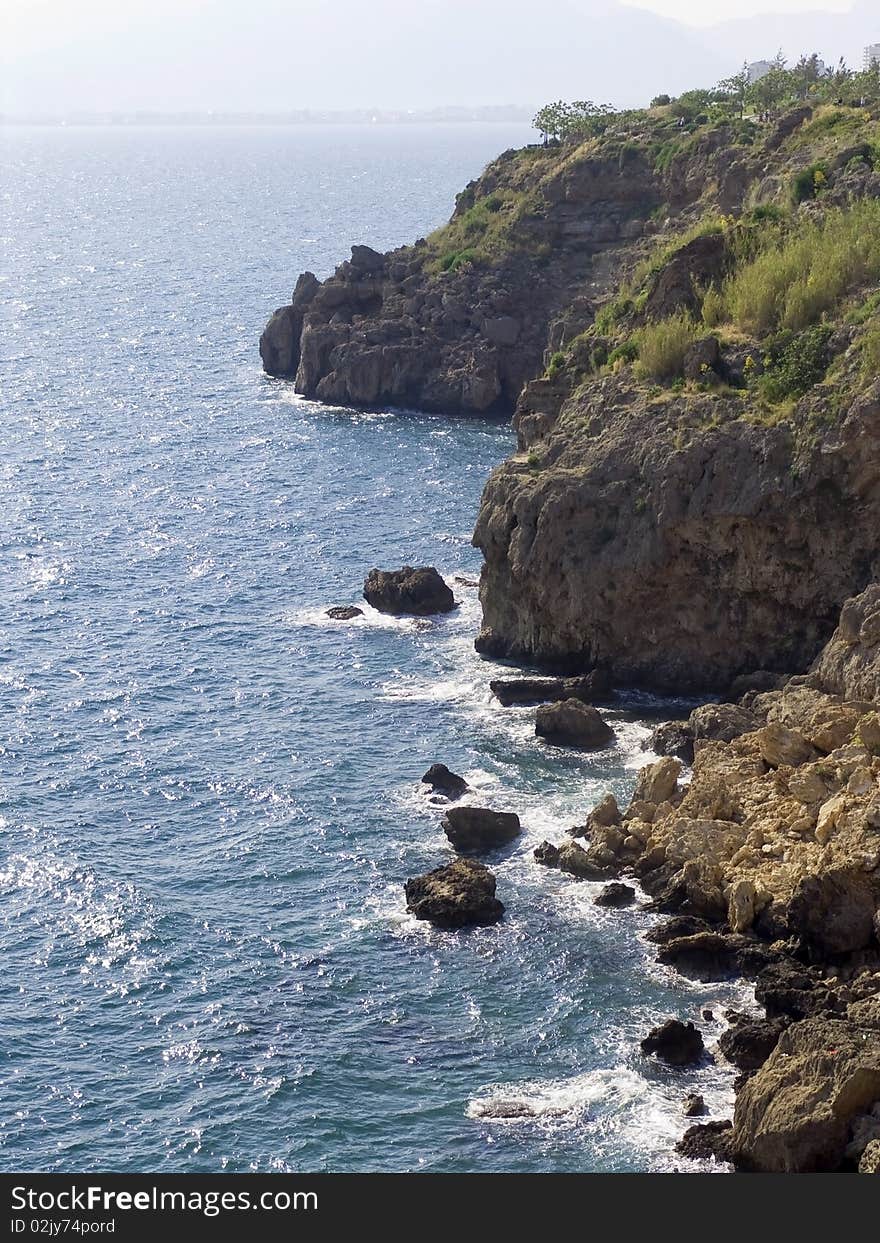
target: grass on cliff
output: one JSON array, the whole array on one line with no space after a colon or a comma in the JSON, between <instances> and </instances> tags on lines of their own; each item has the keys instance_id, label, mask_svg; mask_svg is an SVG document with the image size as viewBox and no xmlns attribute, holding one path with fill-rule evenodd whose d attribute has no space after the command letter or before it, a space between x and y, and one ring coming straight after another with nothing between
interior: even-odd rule
<instances>
[{"instance_id":1,"label":"grass on cliff","mask_svg":"<svg viewBox=\"0 0 880 1243\"><path fill-rule=\"evenodd\" d=\"M532 196L526 192L508 188L500 188L479 199L427 238L427 243L432 255L428 262L428 269L436 274L456 270L464 265L485 263L501 257L516 247L515 231L517 225L535 206Z\"/></svg>"},{"instance_id":2,"label":"grass on cliff","mask_svg":"<svg viewBox=\"0 0 880 1243\"><path fill-rule=\"evenodd\" d=\"M636 373L642 377L660 380L670 380L682 376L685 354L698 335L698 326L688 313L680 313L663 320L646 323L635 335L635 343L638 353Z\"/></svg>"},{"instance_id":3,"label":"grass on cliff","mask_svg":"<svg viewBox=\"0 0 880 1243\"><path fill-rule=\"evenodd\" d=\"M834 209L821 218L797 218L792 228L756 256L740 265L721 287L704 300L703 320L709 328L727 322L759 338L782 329L802 331L838 308L848 293L860 286L880 279L880 200L866 200L845 209Z\"/></svg>"}]
</instances>

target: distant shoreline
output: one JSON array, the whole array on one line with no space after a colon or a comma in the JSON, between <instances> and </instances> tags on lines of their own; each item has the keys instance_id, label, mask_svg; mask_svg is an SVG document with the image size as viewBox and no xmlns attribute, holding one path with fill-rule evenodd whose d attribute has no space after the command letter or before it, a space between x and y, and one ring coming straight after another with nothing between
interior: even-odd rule
<instances>
[{"instance_id":1,"label":"distant shoreline","mask_svg":"<svg viewBox=\"0 0 880 1243\"><path fill-rule=\"evenodd\" d=\"M0 115L0 127L41 126L61 128L79 126L147 127L180 127L189 126L216 127L245 125L272 127L297 125L323 127L339 125L462 124L496 124L530 123L535 112L532 107L506 105L478 108L453 107L427 110L377 110L361 109L341 111L300 110L282 113L237 112L221 113L76 113L65 115Z\"/></svg>"}]
</instances>

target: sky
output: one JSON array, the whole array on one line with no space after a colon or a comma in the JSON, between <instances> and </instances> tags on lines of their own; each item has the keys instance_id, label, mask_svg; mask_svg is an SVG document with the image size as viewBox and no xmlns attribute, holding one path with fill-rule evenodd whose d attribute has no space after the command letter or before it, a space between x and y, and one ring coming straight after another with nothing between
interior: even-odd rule
<instances>
[{"instance_id":1,"label":"sky","mask_svg":"<svg viewBox=\"0 0 880 1243\"><path fill-rule=\"evenodd\" d=\"M9 114L69 115L78 112L280 111L302 108L426 108L447 105L521 104L533 107L555 98L589 98L623 107L644 104L653 94L711 85L747 60L771 58L780 46L791 57L815 49L829 62L843 55L856 64L866 43L880 40L880 0L540 0L340 0L0 0L0 111Z\"/></svg>"}]
</instances>

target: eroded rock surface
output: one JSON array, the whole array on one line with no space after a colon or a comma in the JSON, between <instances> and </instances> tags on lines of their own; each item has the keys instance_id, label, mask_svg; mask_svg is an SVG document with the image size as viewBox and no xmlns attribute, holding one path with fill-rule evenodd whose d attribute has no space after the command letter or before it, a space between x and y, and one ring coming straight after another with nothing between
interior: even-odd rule
<instances>
[{"instance_id":1,"label":"eroded rock surface","mask_svg":"<svg viewBox=\"0 0 880 1243\"><path fill-rule=\"evenodd\" d=\"M489 869L477 861L457 858L454 862L407 881L405 887L407 909L418 918L427 920L443 930L494 924L503 916L504 906L496 897L496 879Z\"/></svg>"}]
</instances>

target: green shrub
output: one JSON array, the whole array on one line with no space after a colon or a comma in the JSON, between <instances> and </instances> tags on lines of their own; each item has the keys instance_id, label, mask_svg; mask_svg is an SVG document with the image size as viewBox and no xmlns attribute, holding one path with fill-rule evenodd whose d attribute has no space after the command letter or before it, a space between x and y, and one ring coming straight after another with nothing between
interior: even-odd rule
<instances>
[{"instance_id":1,"label":"green shrub","mask_svg":"<svg viewBox=\"0 0 880 1243\"><path fill-rule=\"evenodd\" d=\"M793 203L798 204L815 197L827 185L828 172L827 165L823 162L818 162L799 171L793 179L791 192Z\"/></svg>"},{"instance_id":2,"label":"green shrub","mask_svg":"<svg viewBox=\"0 0 880 1243\"><path fill-rule=\"evenodd\" d=\"M457 271L461 266L478 261L479 257L478 253L472 248L467 248L462 250L450 252L443 256L440 260L440 266L441 270L446 272Z\"/></svg>"},{"instance_id":3,"label":"green shrub","mask_svg":"<svg viewBox=\"0 0 880 1243\"><path fill-rule=\"evenodd\" d=\"M853 309L847 317L848 322L858 325L866 323L880 308L880 289L870 295L858 306Z\"/></svg>"},{"instance_id":4,"label":"green shrub","mask_svg":"<svg viewBox=\"0 0 880 1243\"><path fill-rule=\"evenodd\" d=\"M557 351L552 354L547 367L546 373L549 378L552 378L565 368L566 364L566 354L561 351Z\"/></svg>"},{"instance_id":5,"label":"green shrub","mask_svg":"<svg viewBox=\"0 0 880 1243\"><path fill-rule=\"evenodd\" d=\"M633 303L631 298L625 297L620 297L602 306L596 316L594 321L597 332L601 334L607 334L633 310Z\"/></svg>"},{"instance_id":6,"label":"green shrub","mask_svg":"<svg viewBox=\"0 0 880 1243\"><path fill-rule=\"evenodd\" d=\"M798 398L824 378L828 364L828 342L832 331L827 325L816 325L799 334L788 331L781 333L768 344L765 360L765 371L759 381L760 392L770 401L775 403Z\"/></svg>"},{"instance_id":7,"label":"green shrub","mask_svg":"<svg viewBox=\"0 0 880 1243\"><path fill-rule=\"evenodd\" d=\"M614 367L617 362L628 363L632 362L637 358L639 353L637 344L632 340L627 340L611 351L607 358L607 365Z\"/></svg>"},{"instance_id":8,"label":"green shrub","mask_svg":"<svg viewBox=\"0 0 880 1243\"><path fill-rule=\"evenodd\" d=\"M637 333L638 369L641 375L660 380L671 380L683 374L684 355L697 336L697 327L688 313L680 313L661 321L647 324Z\"/></svg>"}]
</instances>

